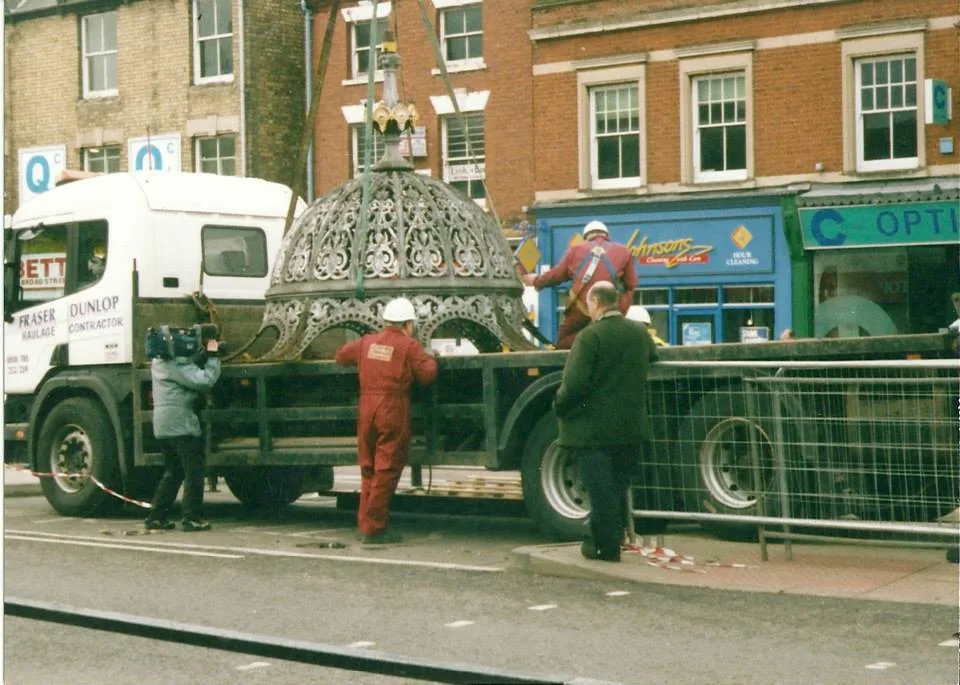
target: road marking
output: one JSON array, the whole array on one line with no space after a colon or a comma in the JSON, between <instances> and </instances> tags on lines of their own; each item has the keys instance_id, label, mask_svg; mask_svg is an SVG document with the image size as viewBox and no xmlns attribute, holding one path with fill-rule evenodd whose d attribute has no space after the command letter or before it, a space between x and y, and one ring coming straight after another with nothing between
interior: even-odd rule
<instances>
[{"instance_id":1,"label":"road marking","mask_svg":"<svg viewBox=\"0 0 960 685\"><path fill-rule=\"evenodd\" d=\"M258 668L270 667L270 663L260 661L256 661L249 664L237 666L235 670L242 671L246 671Z\"/></svg>"},{"instance_id":2,"label":"road marking","mask_svg":"<svg viewBox=\"0 0 960 685\"><path fill-rule=\"evenodd\" d=\"M347 648L352 648L356 649L373 647L377 643L370 641L358 641L347 645Z\"/></svg>"},{"instance_id":3,"label":"road marking","mask_svg":"<svg viewBox=\"0 0 960 685\"><path fill-rule=\"evenodd\" d=\"M892 667L896 666L896 663L892 662L877 662L875 663L866 665L865 668L871 670L885 670Z\"/></svg>"},{"instance_id":4,"label":"road marking","mask_svg":"<svg viewBox=\"0 0 960 685\"><path fill-rule=\"evenodd\" d=\"M445 624L445 627L452 628L459 628L475 624L473 621L464 620L455 621L450 623Z\"/></svg>"},{"instance_id":5,"label":"road marking","mask_svg":"<svg viewBox=\"0 0 960 685\"><path fill-rule=\"evenodd\" d=\"M625 596L630 594L630 592L628 591L624 591L620 590L622 591L612 591L605 593L607 597L608 596L612 597Z\"/></svg>"},{"instance_id":6,"label":"road marking","mask_svg":"<svg viewBox=\"0 0 960 685\"><path fill-rule=\"evenodd\" d=\"M66 518L61 516L56 518L37 520L30 522L36 524L44 524L58 522L64 522L70 519Z\"/></svg>"},{"instance_id":7,"label":"road marking","mask_svg":"<svg viewBox=\"0 0 960 685\"><path fill-rule=\"evenodd\" d=\"M312 553L229 546L201 545L178 542L165 542L128 539L119 547L126 548L148 545L155 547L167 547L194 550L214 550L221 553L233 552L238 554L335 561L341 562L414 567L431 569L476 572L503 572L505 568L494 566L480 566L441 562L390 559L342 555ZM100 538L34 531L8 530L6 534L18 534L70 540L88 540L103 544Z\"/></svg>"},{"instance_id":8,"label":"road marking","mask_svg":"<svg viewBox=\"0 0 960 685\"><path fill-rule=\"evenodd\" d=\"M942 642L938 644L938 646L945 647L960 647L960 638L952 638Z\"/></svg>"},{"instance_id":9,"label":"road marking","mask_svg":"<svg viewBox=\"0 0 960 685\"><path fill-rule=\"evenodd\" d=\"M121 549L129 551L137 551L211 557L231 559L242 559L243 555L217 553L149 547L74 540L62 539L55 539L46 537L4 534L4 539L82 546L115 549Z\"/></svg>"},{"instance_id":10,"label":"road marking","mask_svg":"<svg viewBox=\"0 0 960 685\"><path fill-rule=\"evenodd\" d=\"M552 609L557 608L557 605L553 604L545 604L541 605L536 605L528 607L528 610L535 611L544 611Z\"/></svg>"}]
</instances>

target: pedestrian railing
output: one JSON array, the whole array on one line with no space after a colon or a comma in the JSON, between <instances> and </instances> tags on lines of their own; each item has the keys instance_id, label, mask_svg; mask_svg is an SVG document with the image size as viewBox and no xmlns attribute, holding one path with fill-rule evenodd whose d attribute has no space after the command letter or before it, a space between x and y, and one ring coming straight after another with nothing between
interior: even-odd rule
<instances>
[{"instance_id":1,"label":"pedestrian railing","mask_svg":"<svg viewBox=\"0 0 960 685\"><path fill-rule=\"evenodd\" d=\"M789 553L789 540L865 537L868 543L937 546L956 543L960 533L960 420L958 416L960 360L920 360L912 361L782 362L678 362L658 365L652 376L648 412L655 440L634 484L634 514L639 517L696 520L726 536L759 537L765 559L767 538L785 538Z\"/></svg>"}]
</instances>

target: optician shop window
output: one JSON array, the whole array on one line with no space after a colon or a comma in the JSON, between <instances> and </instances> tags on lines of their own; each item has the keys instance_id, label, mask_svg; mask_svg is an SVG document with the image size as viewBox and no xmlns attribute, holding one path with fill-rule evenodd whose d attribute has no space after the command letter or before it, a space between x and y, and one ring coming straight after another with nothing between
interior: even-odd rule
<instances>
[{"instance_id":1,"label":"optician shop window","mask_svg":"<svg viewBox=\"0 0 960 685\"><path fill-rule=\"evenodd\" d=\"M814 333L816 337L854 337L935 332L947 326L958 317L952 302L954 294L960 292L960 248L956 245L927 245L923 246L871 248L851 250L817 252L814 257Z\"/></svg>"}]
</instances>

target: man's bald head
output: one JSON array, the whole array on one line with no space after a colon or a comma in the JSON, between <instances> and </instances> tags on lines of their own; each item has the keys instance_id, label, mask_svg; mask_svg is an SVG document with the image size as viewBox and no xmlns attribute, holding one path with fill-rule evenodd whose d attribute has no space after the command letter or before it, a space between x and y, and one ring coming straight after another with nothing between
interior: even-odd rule
<instances>
[{"instance_id":1,"label":"man's bald head","mask_svg":"<svg viewBox=\"0 0 960 685\"><path fill-rule=\"evenodd\" d=\"M599 281L590 288L587 298L587 303L589 312L592 319L596 320L608 311L615 308L618 302L618 294L615 286L610 281Z\"/></svg>"}]
</instances>

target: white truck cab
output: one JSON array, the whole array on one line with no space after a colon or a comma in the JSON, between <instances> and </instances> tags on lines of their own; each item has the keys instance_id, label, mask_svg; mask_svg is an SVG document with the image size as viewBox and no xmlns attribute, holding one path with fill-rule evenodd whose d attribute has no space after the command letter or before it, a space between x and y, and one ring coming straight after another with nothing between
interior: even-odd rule
<instances>
[{"instance_id":1,"label":"white truck cab","mask_svg":"<svg viewBox=\"0 0 960 685\"><path fill-rule=\"evenodd\" d=\"M93 467L82 460L67 464L37 450L65 448L63 429L50 424L71 419L77 411L57 412L65 404L101 414L66 436L89 446L93 423L108 418L116 443L116 458L123 455L125 430L122 405L129 398L131 365L134 355L133 313L134 269L138 274L138 297L159 302L179 301L200 290L211 302L263 302L273 258L280 246L291 190L280 184L254 179L190 173L137 172L108 174L64 184L25 203L13 216L4 233L4 347L5 449L26 448L30 463L41 472Z\"/></svg>"}]
</instances>

